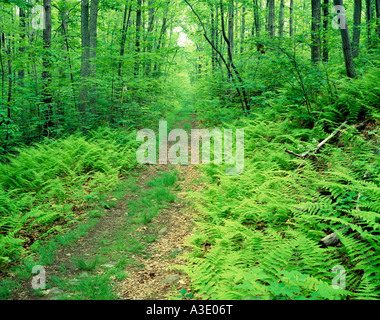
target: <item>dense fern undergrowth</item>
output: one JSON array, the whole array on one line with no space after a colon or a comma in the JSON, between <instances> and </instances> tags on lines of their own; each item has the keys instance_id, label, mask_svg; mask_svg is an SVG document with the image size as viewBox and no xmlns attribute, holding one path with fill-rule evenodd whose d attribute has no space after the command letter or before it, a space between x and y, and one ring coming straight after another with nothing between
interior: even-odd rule
<instances>
[{"instance_id":1,"label":"dense fern undergrowth","mask_svg":"<svg viewBox=\"0 0 380 320\"><path fill-rule=\"evenodd\" d=\"M44 239L50 234L61 232L81 215L98 198L100 194L113 189L120 183L120 177L136 166L135 150L136 146L135 132L115 131L105 128L101 128L86 135L76 134L64 139L51 140L28 147L20 148L17 156L11 156L8 163L0 165L0 266L4 267L11 262L16 260L32 246L40 240Z\"/></svg>"},{"instance_id":2,"label":"dense fern undergrowth","mask_svg":"<svg viewBox=\"0 0 380 320\"><path fill-rule=\"evenodd\" d=\"M204 299L380 299L380 205L379 108L379 69L347 85L342 83L336 101L319 108L319 121L308 127L300 116L301 105L297 111L284 98L281 103L240 120L227 120L237 109L227 108L222 116L212 116L212 107L204 113L204 120L211 126L216 126L221 119L224 128L245 128L245 165L243 174L227 177L224 166L201 166L204 176L205 192L189 193L200 213L195 234L188 241L193 250L188 256L188 264L176 267L185 271L191 277L194 292ZM312 149L345 119L350 119L344 129L316 153L302 159L286 153L285 148L300 154ZM340 241L336 246L322 246L320 240L335 231ZM364 120L365 128L356 125ZM333 272L333 268L340 268L341 272ZM370 86L363 85L376 79ZM320 99L329 100L321 94ZM333 286L337 280L340 286Z\"/></svg>"},{"instance_id":3,"label":"dense fern undergrowth","mask_svg":"<svg viewBox=\"0 0 380 320\"><path fill-rule=\"evenodd\" d=\"M136 160L136 150L141 143L136 140L136 131L144 127L157 129L159 119L172 116L180 107L183 99L179 81L175 77L167 81L165 90L161 89L159 99L152 99L156 92L151 91L149 96L145 96L144 103L136 104L134 109L122 117L123 126L101 123L85 133L68 131L59 138L55 136L36 142L32 145L14 143L6 155L1 154L0 165L0 270L7 270L10 265L21 261L28 255L33 253L38 244L56 234L61 233L89 211L96 202L102 201L104 195L118 187L123 179L134 169L139 166ZM149 100L156 100L149 105L149 113L147 107Z\"/></svg>"}]
</instances>

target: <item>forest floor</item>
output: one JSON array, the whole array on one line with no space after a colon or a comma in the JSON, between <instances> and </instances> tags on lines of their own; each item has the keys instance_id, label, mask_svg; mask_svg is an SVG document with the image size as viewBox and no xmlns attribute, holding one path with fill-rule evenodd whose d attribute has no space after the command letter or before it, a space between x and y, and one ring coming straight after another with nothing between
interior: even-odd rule
<instances>
[{"instance_id":1,"label":"forest floor","mask_svg":"<svg viewBox=\"0 0 380 320\"><path fill-rule=\"evenodd\" d=\"M146 165L142 168L136 169L133 173L134 178L130 178L108 200L112 206L104 210L104 214L95 215L96 223L84 220L81 224L90 226L84 234L67 245L56 247L49 253L55 257L53 263L44 265L47 285L45 289L32 290L30 277L14 279L18 282L18 288L11 299L22 300L55 300L60 299L81 300L126 299L130 300L157 299L168 299L179 296L181 288L190 291L190 282L188 277L179 271L171 269L171 266L183 264L183 254L192 249L186 245L186 239L191 235L194 224L195 210L186 198L186 192L203 187L199 181L199 169L194 165L173 165L169 164ZM189 129L197 126L196 115L185 109L176 114L176 120L171 124L177 128ZM158 210L152 218L147 212ZM175 183L171 183L170 177L175 177Z\"/></svg>"}]
</instances>

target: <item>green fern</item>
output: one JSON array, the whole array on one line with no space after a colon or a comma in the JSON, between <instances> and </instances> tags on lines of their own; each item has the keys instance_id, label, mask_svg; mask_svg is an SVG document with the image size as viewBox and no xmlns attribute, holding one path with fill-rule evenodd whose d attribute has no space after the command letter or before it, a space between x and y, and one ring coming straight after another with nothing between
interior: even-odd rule
<instances>
[{"instance_id":1,"label":"green fern","mask_svg":"<svg viewBox=\"0 0 380 320\"><path fill-rule=\"evenodd\" d=\"M205 181L209 186L202 194L189 192L188 197L198 199L194 204L202 216L196 225L198 230L189 241L192 251L185 266L177 266L190 276L195 291L204 299L314 299L379 298L379 257L375 254L380 251L379 235L380 193L379 169L374 164L380 160L374 147L350 129L345 132L341 141L344 147L334 148L327 145L315 156L309 159L298 159L284 153L284 149L297 149L300 143L294 135L303 139L300 152L308 150L324 137L323 130L317 126L312 130L296 128L288 120L273 122L266 121L259 115L257 120L239 121L245 132L245 170L240 176L226 176L224 166L205 168ZM346 289L335 290L332 286L334 275L331 271L335 265L343 265L346 271ZM340 240L340 247L322 248L318 243L325 235L336 231ZM363 175L369 170L371 178L363 180ZM344 233L340 232L341 227L349 227Z\"/></svg>"}]
</instances>

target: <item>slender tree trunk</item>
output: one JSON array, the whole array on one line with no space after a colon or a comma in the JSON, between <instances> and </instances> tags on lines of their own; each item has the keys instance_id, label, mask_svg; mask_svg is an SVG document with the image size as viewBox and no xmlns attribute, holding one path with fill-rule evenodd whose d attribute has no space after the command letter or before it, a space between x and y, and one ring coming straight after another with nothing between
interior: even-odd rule
<instances>
[{"instance_id":1,"label":"slender tree trunk","mask_svg":"<svg viewBox=\"0 0 380 320\"><path fill-rule=\"evenodd\" d=\"M221 35L220 38L218 33L219 19L219 15L218 4L215 4L215 45L214 43L215 48L212 49L214 49L216 61L220 67L220 69L222 73L222 78L223 76L223 70L220 57L218 56L218 52L221 46L222 40Z\"/></svg>"},{"instance_id":2,"label":"slender tree trunk","mask_svg":"<svg viewBox=\"0 0 380 320\"><path fill-rule=\"evenodd\" d=\"M214 11L214 7L212 4L210 8L211 20L211 41L213 46L217 45L216 44L216 35L215 20ZM216 66L216 53L214 49L212 47L211 52L211 56L212 72L215 72Z\"/></svg>"},{"instance_id":3,"label":"slender tree trunk","mask_svg":"<svg viewBox=\"0 0 380 320\"><path fill-rule=\"evenodd\" d=\"M273 38L275 35L275 0L269 0L267 1L268 13L268 24L267 26L270 38Z\"/></svg>"},{"instance_id":4,"label":"slender tree trunk","mask_svg":"<svg viewBox=\"0 0 380 320\"><path fill-rule=\"evenodd\" d=\"M12 76L12 68L11 47L11 42L9 38L6 51L7 55L8 73L8 93L6 105L7 107L7 114L8 124L11 119L11 111L12 91L12 87L13 83ZM7 131L5 139L7 141L9 140L9 136L10 134L8 128ZM2 38L5 47L5 35L3 32L3 40Z\"/></svg>"},{"instance_id":5,"label":"slender tree trunk","mask_svg":"<svg viewBox=\"0 0 380 320\"><path fill-rule=\"evenodd\" d=\"M366 11L367 29L367 38L368 46L371 47L372 45L372 32L371 28L372 16L372 11L371 0L366 0Z\"/></svg>"},{"instance_id":6,"label":"slender tree trunk","mask_svg":"<svg viewBox=\"0 0 380 320\"><path fill-rule=\"evenodd\" d=\"M347 76L353 79L356 75L353 59L351 45L348 27L346 22L344 26L344 28L340 28L341 35L342 41L342 45L346 69ZM343 6L343 0L334 0L334 5L337 6Z\"/></svg>"},{"instance_id":7,"label":"slender tree trunk","mask_svg":"<svg viewBox=\"0 0 380 320\"><path fill-rule=\"evenodd\" d=\"M149 23L146 34L145 39L149 37L148 42L146 49L146 51L148 54L148 60L145 65L145 73L147 76L150 75L151 71L151 61L152 59L150 55L152 51L153 47L153 40L152 33L154 25L155 10L153 6L154 2L153 0L149 0L148 3L149 10L148 11L148 17Z\"/></svg>"},{"instance_id":8,"label":"slender tree trunk","mask_svg":"<svg viewBox=\"0 0 380 320\"><path fill-rule=\"evenodd\" d=\"M241 76L233 62L233 59L231 47L230 40L226 35L223 16L224 17L223 5L223 1L221 0L220 1L220 7L222 23L222 34L225 41L227 45L227 50L229 57L228 61L230 62L226 65L229 75L229 79L231 79L231 81L234 81L234 77L231 72L231 67L234 72L236 77L238 80L241 87L241 92L240 94L240 90L236 85L236 89L239 95L242 99L242 104L243 110L249 111L250 107L247 99L247 95L244 86Z\"/></svg>"},{"instance_id":9,"label":"slender tree trunk","mask_svg":"<svg viewBox=\"0 0 380 320\"><path fill-rule=\"evenodd\" d=\"M67 50L66 41L67 39L66 32L68 28L68 17L69 11L68 11L66 6L67 4L66 0L62 0L63 4L63 9L59 12L59 16L61 20L61 26L60 31L63 42L62 45L62 56L65 61L67 60ZM65 78L65 67L62 63L62 65L60 65L59 70L60 78Z\"/></svg>"},{"instance_id":10,"label":"slender tree trunk","mask_svg":"<svg viewBox=\"0 0 380 320\"><path fill-rule=\"evenodd\" d=\"M88 95L88 80L90 73L90 67L89 56L90 58L89 49L90 45L89 22L89 0L81 0L81 44L82 48L81 59L81 79L82 81L79 94L79 111L80 117L79 122L81 127L85 127L87 124L87 117Z\"/></svg>"},{"instance_id":11,"label":"slender tree trunk","mask_svg":"<svg viewBox=\"0 0 380 320\"><path fill-rule=\"evenodd\" d=\"M260 23L259 8L260 4L259 4L258 0L254 0L253 6L254 14L254 22L256 34L256 37L260 37L260 27L261 27Z\"/></svg>"},{"instance_id":12,"label":"slender tree trunk","mask_svg":"<svg viewBox=\"0 0 380 320\"><path fill-rule=\"evenodd\" d=\"M229 65L231 69L231 63L233 58L234 40L234 1L232 0L229 1L228 20L228 39L229 43L228 47L229 53L228 52L229 61Z\"/></svg>"},{"instance_id":13,"label":"slender tree trunk","mask_svg":"<svg viewBox=\"0 0 380 320\"><path fill-rule=\"evenodd\" d=\"M125 4L125 7L123 19L123 24L122 35L120 45L120 60L118 66L118 77L122 78L121 77L122 73L122 60L125 50L125 46L127 33L130 19L132 9L132 5L129 5L129 10L127 4ZM128 18L127 16L128 13Z\"/></svg>"},{"instance_id":14,"label":"slender tree trunk","mask_svg":"<svg viewBox=\"0 0 380 320\"><path fill-rule=\"evenodd\" d=\"M26 26L25 22L26 16L25 12L23 8L19 8L20 27L21 31L20 36L21 40L21 44L19 50L21 58L22 57L25 50L24 42L26 31ZM25 74L24 67L22 67L18 72L19 85L23 86L23 81Z\"/></svg>"},{"instance_id":15,"label":"slender tree trunk","mask_svg":"<svg viewBox=\"0 0 380 320\"><path fill-rule=\"evenodd\" d=\"M293 0L290 0L289 9L289 36L292 37L293 35L293 28L294 12L294 4Z\"/></svg>"},{"instance_id":16,"label":"slender tree trunk","mask_svg":"<svg viewBox=\"0 0 380 320\"><path fill-rule=\"evenodd\" d=\"M99 0L91 0L90 10L89 15L89 57L90 63L89 68L89 75L92 79L91 89L89 95L89 100L92 114L96 114L97 112L96 102L97 98L97 88L95 80L96 80L96 67L97 45L97 31L98 9L98 4Z\"/></svg>"},{"instance_id":17,"label":"slender tree trunk","mask_svg":"<svg viewBox=\"0 0 380 320\"><path fill-rule=\"evenodd\" d=\"M239 14L238 5L236 2L236 5L234 7L234 31L235 41L234 50L234 54L238 52L238 42L240 45L239 38Z\"/></svg>"},{"instance_id":18,"label":"slender tree trunk","mask_svg":"<svg viewBox=\"0 0 380 320\"><path fill-rule=\"evenodd\" d=\"M7 116L10 121L11 117L11 110L12 92L13 81L12 74L12 66L11 47L11 41L9 38L7 41L7 45L5 39L5 35L3 32L3 40L4 46L6 45L8 72L7 76L8 78L8 85L7 104ZM8 140L8 134L7 132L7 136L6 140Z\"/></svg>"},{"instance_id":19,"label":"slender tree trunk","mask_svg":"<svg viewBox=\"0 0 380 320\"><path fill-rule=\"evenodd\" d=\"M5 35L0 28L0 57L1 75L2 73L1 80L1 95L2 99L4 99L5 89L5 71L2 52L3 51L2 48L5 47Z\"/></svg>"},{"instance_id":20,"label":"slender tree trunk","mask_svg":"<svg viewBox=\"0 0 380 320\"><path fill-rule=\"evenodd\" d=\"M359 53L360 36L361 28L361 24L362 4L362 0L354 0L354 14L353 18L354 22L354 26L352 44L352 52L353 58L354 58L358 57Z\"/></svg>"},{"instance_id":21,"label":"slender tree trunk","mask_svg":"<svg viewBox=\"0 0 380 320\"><path fill-rule=\"evenodd\" d=\"M321 24L321 0L312 0L312 14L311 35L311 60L316 64L319 60L320 62L321 54L321 50L320 33L319 29Z\"/></svg>"},{"instance_id":22,"label":"slender tree trunk","mask_svg":"<svg viewBox=\"0 0 380 320\"><path fill-rule=\"evenodd\" d=\"M280 4L279 19L279 34L278 32L279 37L283 37L284 18L284 0L281 0Z\"/></svg>"},{"instance_id":23,"label":"slender tree trunk","mask_svg":"<svg viewBox=\"0 0 380 320\"><path fill-rule=\"evenodd\" d=\"M91 77L95 78L96 76L96 66L97 44L97 30L98 8L98 4L99 0L91 0L90 10L89 17L89 47L90 69L90 73Z\"/></svg>"},{"instance_id":24,"label":"slender tree trunk","mask_svg":"<svg viewBox=\"0 0 380 320\"><path fill-rule=\"evenodd\" d=\"M67 60L68 65L69 69L71 83L73 95L73 101L75 106L77 105L76 100L76 96L74 80L71 61L70 56L70 48L68 40L68 26L69 10L65 9L62 15L62 34L64 41L64 46L63 50L67 51L66 52L63 56L65 60ZM62 71L64 70L60 71L62 77L64 77L64 72ZM67 0L63 0L64 2Z\"/></svg>"},{"instance_id":25,"label":"slender tree trunk","mask_svg":"<svg viewBox=\"0 0 380 320\"><path fill-rule=\"evenodd\" d=\"M137 77L139 73L140 57L140 41L141 33L142 13L142 0L137 0L136 20L136 33L135 50L136 54L134 70L134 76Z\"/></svg>"},{"instance_id":26,"label":"slender tree trunk","mask_svg":"<svg viewBox=\"0 0 380 320\"><path fill-rule=\"evenodd\" d=\"M50 68L51 68L50 54L49 53L51 45L51 30L52 26L51 21L51 0L44 0L43 5L45 13L44 15L45 21L45 27L43 30L43 38L44 54L42 58L43 63L42 82L43 86L42 91L44 107L45 112L43 113L44 121L44 127L45 131L43 135L50 136L50 128L53 127L53 117L52 100L51 85L52 77Z\"/></svg>"},{"instance_id":27,"label":"slender tree trunk","mask_svg":"<svg viewBox=\"0 0 380 320\"><path fill-rule=\"evenodd\" d=\"M376 29L378 37L380 38L380 0L375 0L376 19L376 23L377 29Z\"/></svg>"},{"instance_id":28,"label":"slender tree trunk","mask_svg":"<svg viewBox=\"0 0 380 320\"><path fill-rule=\"evenodd\" d=\"M158 41L156 48L157 52L160 49L163 42L163 38L164 38L167 27L167 17L169 10L170 1L168 1L166 5L166 6L163 17L162 24ZM157 76L159 72L159 66L157 62L156 60L153 68L154 72L153 72L155 76Z\"/></svg>"},{"instance_id":29,"label":"slender tree trunk","mask_svg":"<svg viewBox=\"0 0 380 320\"><path fill-rule=\"evenodd\" d=\"M244 49L244 45L245 31L245 8L243 5L242 9L241 26L241 31L240 48L240 53L243 53Z\"/></svg>"},{"instance_id":30,"label":"slender tree trunk","mask_svg":"<svg viewBox=\"0 0 380 320\"><path fill-rule=\"evenodd\" d=\"M324 0L323 7L323 38L322 42L323 42L322 52L323 60L324 62L328 62L329 55L328 46L328 38L329 18L329 0Z\"/></svg>"}]
</instances>

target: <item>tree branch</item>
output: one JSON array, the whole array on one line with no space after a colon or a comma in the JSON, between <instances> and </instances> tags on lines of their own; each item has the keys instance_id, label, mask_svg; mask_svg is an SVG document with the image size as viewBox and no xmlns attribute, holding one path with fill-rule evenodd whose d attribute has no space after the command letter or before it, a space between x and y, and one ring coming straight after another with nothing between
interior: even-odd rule
<instances>
[{"instance_id":1,"label":"tree branch","mask_svg":"<svg viewBox=\"0 0 380 320\"><path fill-rule=\"evenodd\" d=\"M290 150L286 149L285 148L285 152L286 152L293 155L298 157L303 158L310 153L311 153L315 154L319 149L333 137L337 134L348 121L349 120L345 120L337 129L326 138L322 141L313 149L305 152L301 154L298 154Z\"/></svg>"}]
</instances>

